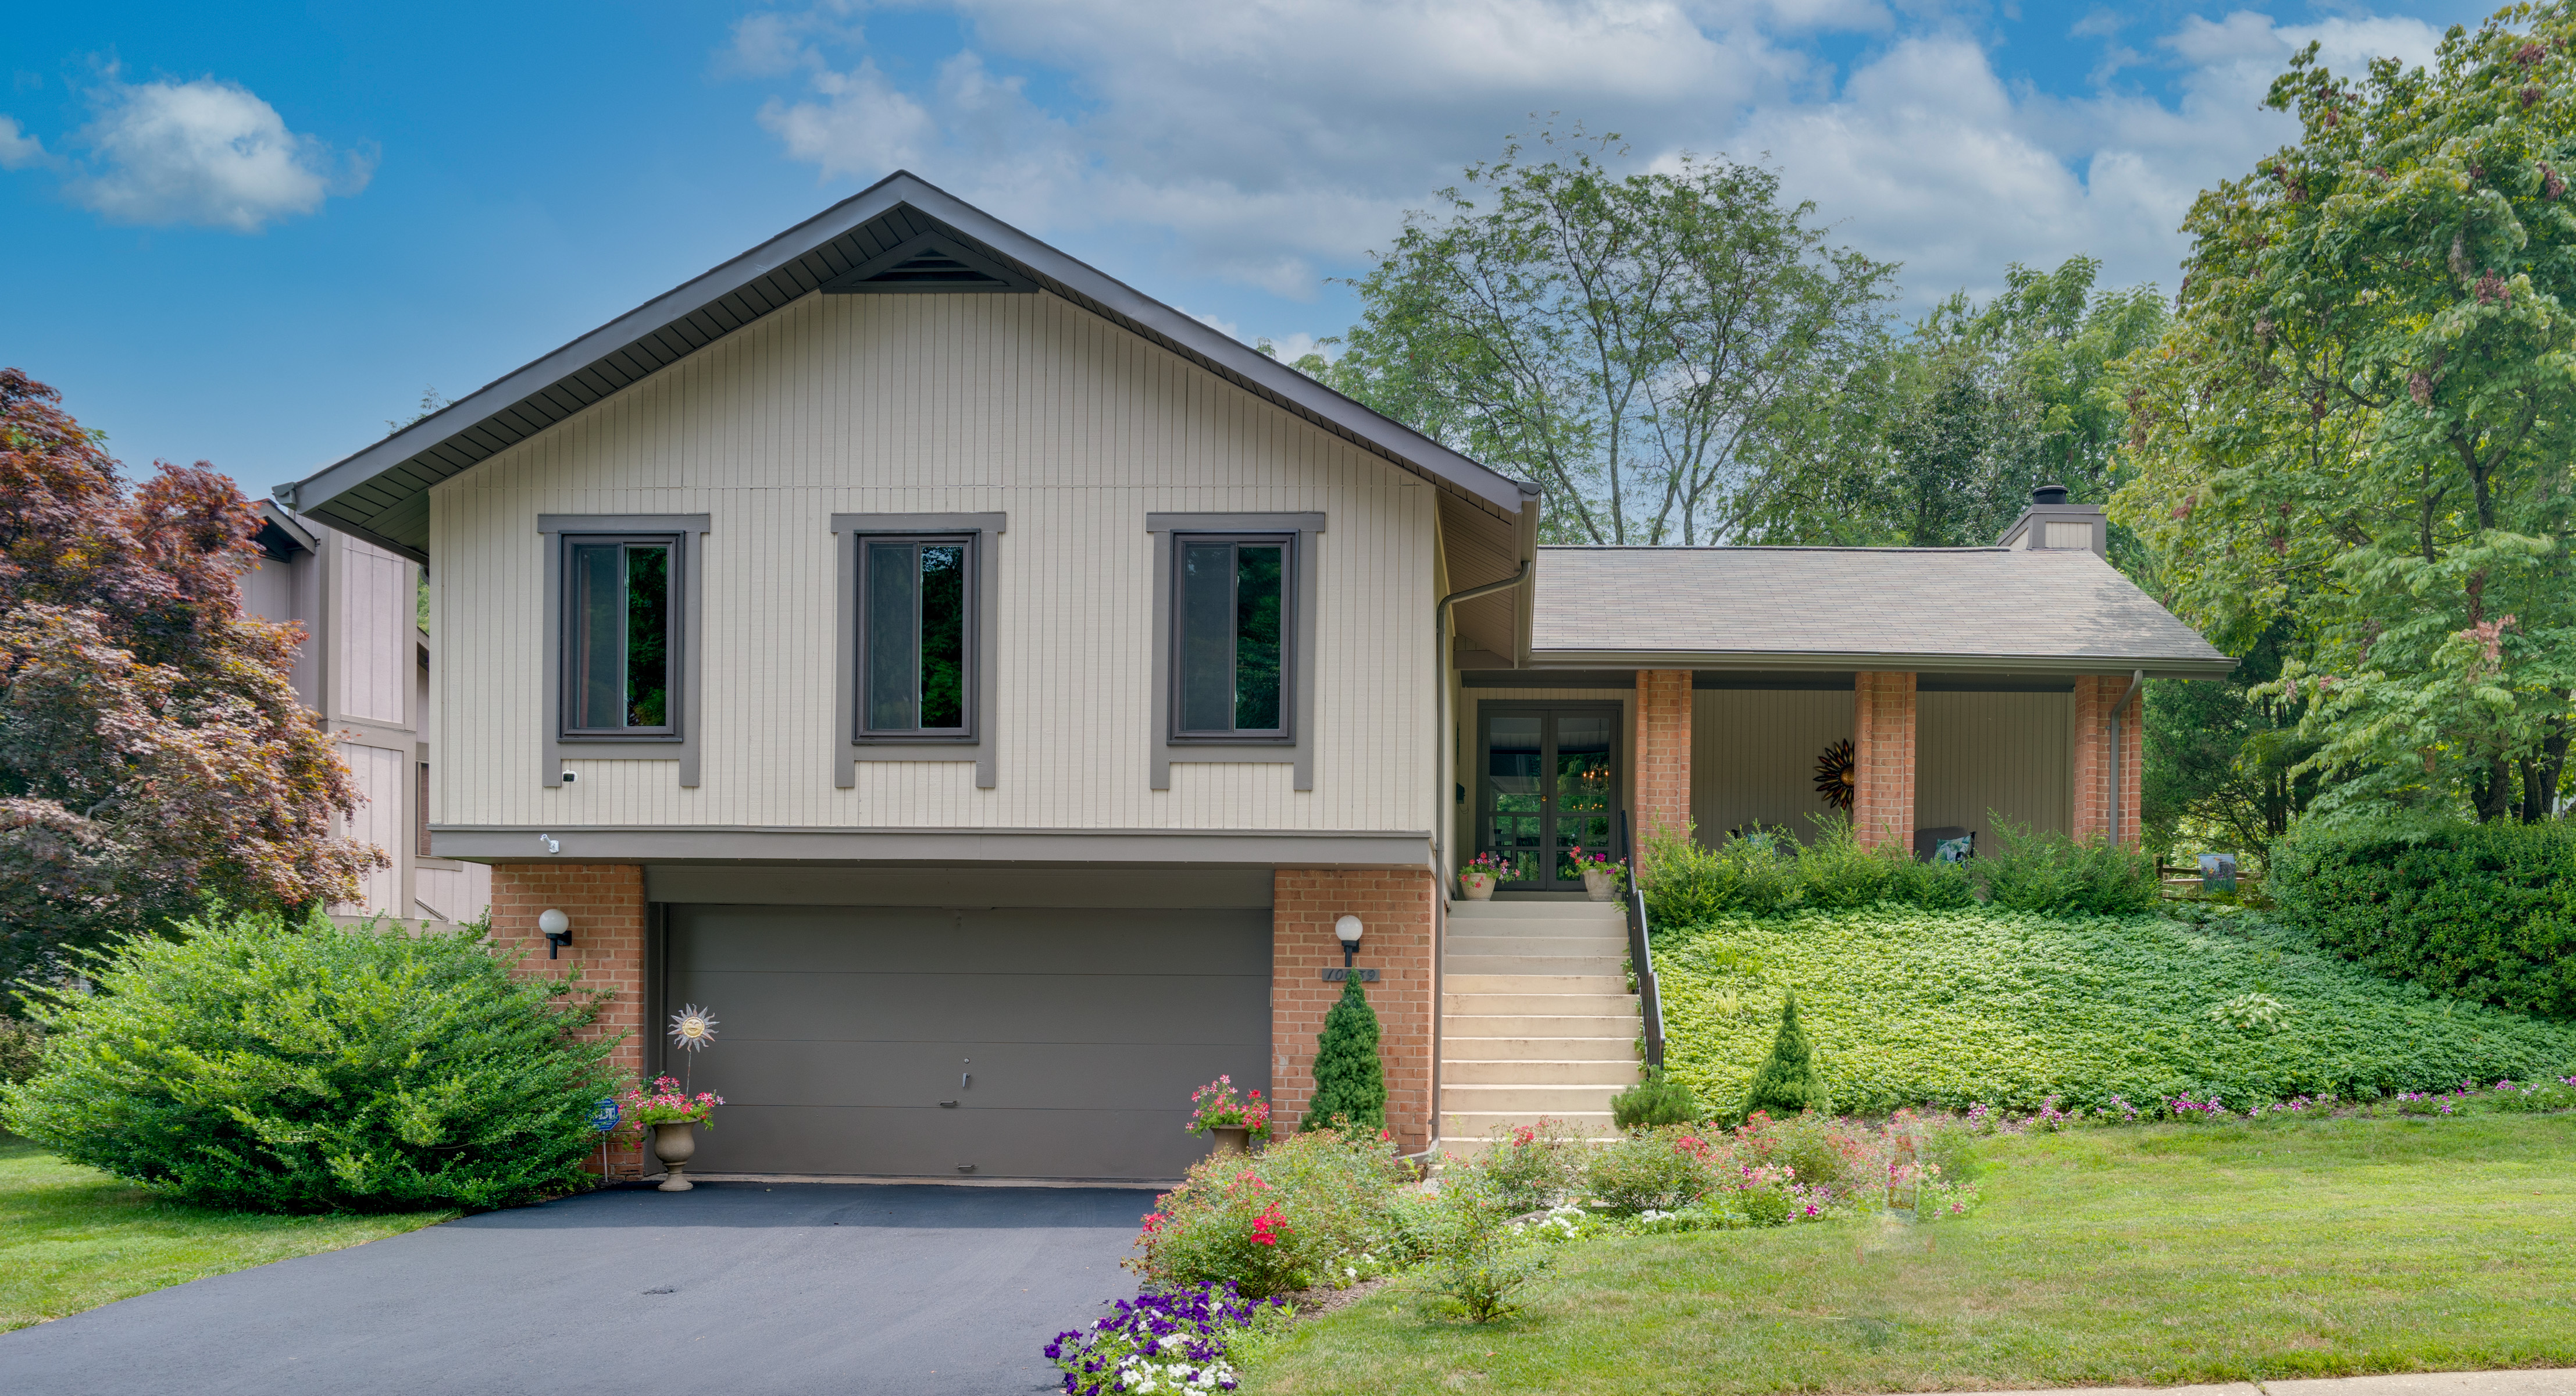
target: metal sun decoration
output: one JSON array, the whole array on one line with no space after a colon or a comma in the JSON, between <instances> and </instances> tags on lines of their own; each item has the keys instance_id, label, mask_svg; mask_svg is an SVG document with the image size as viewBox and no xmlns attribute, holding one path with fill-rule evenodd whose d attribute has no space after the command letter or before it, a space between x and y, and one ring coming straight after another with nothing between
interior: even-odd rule
<instances>
[{"instance_id":1,"label":"metal sun decoration","mask_svg":"<svg viewBox=\"0 0 2576 1396\"><path fill-rule=\"evenodd\" d=\"M715 1035L716 1020L712 1019L707 1009L696 1005L686 1005L682 1010L672 1016L669 1035L674 1045L690 1054L684 1069L684 1092L690 1088L687 1077L693 1075L688 1068L693 1065L695 1054L711 1043Z\"/></svg>"},{"instance_id":2,"label":"metal sun decoration","mask_svg":"<svg viewBox=\"0 0 2576 1396\"><path fill-rule=\"evenodd\" d=\"M1833 808L1848 811L1853 809L1855 792L1854 743L1847 738L1828 745L1815 764L1815 787L1820 798Z\"/></svg>"}]
</instances>

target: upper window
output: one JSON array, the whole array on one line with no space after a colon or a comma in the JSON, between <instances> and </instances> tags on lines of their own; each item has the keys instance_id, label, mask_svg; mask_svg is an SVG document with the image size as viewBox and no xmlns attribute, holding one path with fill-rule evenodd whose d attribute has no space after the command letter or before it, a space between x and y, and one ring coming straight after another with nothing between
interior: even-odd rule
<instances>
[{"instance_id":1,"label":"upper window","mask_svg":"<svg viewBox=\"0 0 2576 1396\"><path fill-rule=\"evenodd\" d=\"M1287 740L1291 737L1290 613L1293 591L1294 535L1209 536L1184 534L1174 538L1174 737L1234 740Z\"/></svg>"},{"instance_id":2,"label":"upper window","mask_svg":"<svg viewBox=\"0 0 2576 1396\"><path fill-rule=\"evenodd\" d=\"M666 736L679 732L676 693L677 612L673 604L677 537L591 537L565 539L567 636L564 729L567 735Z\"/></svg>"},{"instance_id":3,"label":"upper window","mask_svg":"<svg viewBox=\"0 0 2576 1396\"><path fill-rule=\"evenodd\" d=\"M948 537L860 537L857 569L859 633L858 732L862 738L894 737L909 740L971 740L974 735L974 535Z\"/></svg>"}]
</instances>

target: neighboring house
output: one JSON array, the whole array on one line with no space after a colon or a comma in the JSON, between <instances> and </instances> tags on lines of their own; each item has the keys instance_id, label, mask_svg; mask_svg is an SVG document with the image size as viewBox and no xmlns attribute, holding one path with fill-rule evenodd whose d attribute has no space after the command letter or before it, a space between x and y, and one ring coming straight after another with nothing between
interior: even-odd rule
<instances>
[{"instance_id":1,"label":"neighboring house","mask_svg":"<svg viewBox=\"0 0 2576 1396\"><path fill-rule=\"evenodd\" d=\"M262 557L242 581L246 610L262 619L299 622L307 634L292 677L296 694L340 738L339 749L364 800L345 832L384 850L391 862L363 878L359 900L330 908L336 914L464 922L480 919L490 901L491 869L481 864L431 856L427 823L431 774L430 745L420 735L433 728L430 637L417 627L417 566L413 560L263 501L256 539Z\"/></svg>"},{"instance_id":2,"label":"neighboring house","mask_svg":"<svg viewBox=\"0 0 2576 1396\"><path fill-rule=\"evenodd\" d=\"M434 567L434 852L493 869L495 936L535 946L541 910L568 914L567 962L614 988L631 1070L669 1066L657 1029L684 1002L711 1008L719 1036L690 1069L730 1101L697 1166L718 1172L1170 1178L1205 1146L1180 1131L1188 1091L1222 1073L1300 1108L1345 914L1359 917L1388 1070L1390 1126L1409 1150L1532 1110L1589 1114L1633 1068L1634 1008L1617 983L1619 930L1582 907L1449 905L1450 871L1479 849L1614 848L1619 810L1666 831L1804 822L1818 751L1853 737L1862 828L1875 839L1988 819L2134 837L2138 675L2216 676L2230 664L2104 564L2099 511L2040 501L2001 548L1942 551L1538 548L1539 495L907 175L898 175L279 494L302 515ZM1598 1026L1560 1040L1536 1025L1562 993ZM1566 867L1533 857L1523 892L1563 896Z\"/></svg>"}]
</instances>

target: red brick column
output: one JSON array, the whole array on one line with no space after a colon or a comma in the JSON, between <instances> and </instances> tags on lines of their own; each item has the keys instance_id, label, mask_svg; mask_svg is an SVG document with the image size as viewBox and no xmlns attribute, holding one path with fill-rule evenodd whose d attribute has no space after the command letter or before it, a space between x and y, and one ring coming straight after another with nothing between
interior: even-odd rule
<instances>
[{"instance_id":1,"label":"red brick column","mask_svg":"<svg viewBox=\"0 0 2576 1396\"><path fill-rule=\"evenodd\" d=\"M1357 915L1365 925L1356 964L1381 970L1380 981L1365 988L1381 1026L1381 1056L1388 1090L1387 1121L1405 1153L1428 1148L1433 1120L1434 902L1439 890L1429 870L1349 871L1278 869L1274 874L1272 1088L1275 1130L1288 1131L1313 1095L1312 1064L1326 1013L1344 986L1322 980L1319 970L1343 964L1334 924L1343 913Z\"/></svg>"},{"instance_id":2,"label":"red brick column","mask_svg":"<svg viewBox=\"0 0 2576 1396\"><path fill-rule=\"evenodd\" d=\"M1691 754L1693 711L1692 674L1688 671L1638 670L1637 674L1632 803L1637 834L1641 840L1658 832L1684 836L1691 827Z\"/></svg>"},{"instance_id":3,"label":"red brick column","mask_svg":"<svg viewBox=\"0 0 2576 1396\"><path fill-rule=\"evenodd\" d=\"M1917 676L1909 672L1863 672L1856 675L1854 724L1855 792L1853 818L1856 835L1864 845L1891 845L1910 851L1915 823Z\"/></svg>"},{"instance_id":4,"label":"red brick column","mask_svg":"<svg viewBox=\"0 0 2576 1396\"><path fill-rule=\"evenodd\" d=\"M627 1034L610 1059L612 1067L627 1078L641 1075L645 1039L654 1026L645 1022L645 907L642 868L636 865L551 863L496 865L492 878L491 939L496 946L529 951L520 969L526 974L564 976L577 972L583 986L615 990L592 1031L601 1034ZM548 908L563 910L570 921L571 944L550 962L537 919ZM611 1176L641 1177L644 1168L640 1142L610 1152Z\"/></svg>"},{"instance_id":5,"label":"red brick column","mask_svg":"<svg viewBox=\"0 0 2576 1396\"><path fill-rule=\"evenodd\" d=\"M2132 680L2130 675L2079 676L2074 686L2073 835L2080 840L2109 837L2112 779L2110 719ZM2120 842L2134 848L2140 843L2143 686L2121 717L2120 750L2117 774L2120 811Z\"/></svg>"}]
</instances>

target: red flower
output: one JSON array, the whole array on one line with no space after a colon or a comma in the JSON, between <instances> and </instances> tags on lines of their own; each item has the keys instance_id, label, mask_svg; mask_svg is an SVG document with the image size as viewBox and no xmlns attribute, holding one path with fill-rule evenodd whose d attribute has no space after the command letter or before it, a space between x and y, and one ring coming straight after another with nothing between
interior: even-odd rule
<instances>
[{"instance_id":1,"label":"red flower","mask_svg":"<svg viewBox=\"0 0 2576 1396\"><path fill-rule=\"evenodd\" d=\"M1256 1217L1251 1237L1255 1244L1276 1247L1289 1229L1274 1202Z\"/></svg>"}]
</instances>

